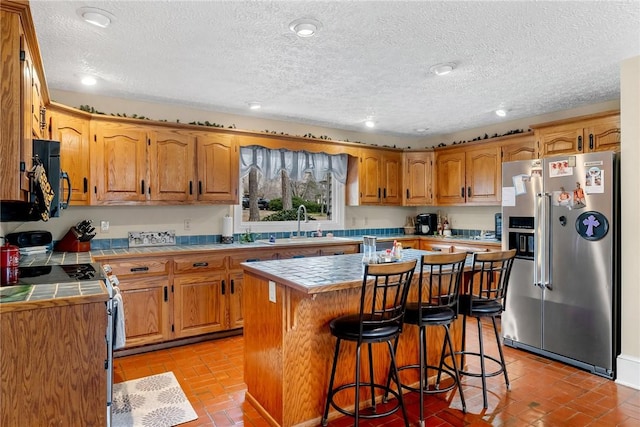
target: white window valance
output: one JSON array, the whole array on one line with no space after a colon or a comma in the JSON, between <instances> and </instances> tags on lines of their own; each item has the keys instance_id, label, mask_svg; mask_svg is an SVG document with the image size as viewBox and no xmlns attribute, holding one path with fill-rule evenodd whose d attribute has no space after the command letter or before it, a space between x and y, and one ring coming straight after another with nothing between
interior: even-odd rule
<instances>
[{"instance_id":1,"label":"white window valance","mask_svg":"<svg viewBox=\"0 0 640 427\"><path fill-rule=\"evenodd\" d=\"M241 167L241 177L245 177L252 168L256 168L267 179L277 178L282 170L286 171L289 177L294 180L302 180L306 172L310 172L317 182L325 179L327 173L332 173L335 179L342 183L346 182L348 158L346 154L331 155L324 153L313 153L305 151L293 151L286 149L271 149L259 146L247 146L240 149Z\"/></svg>"}]
</instances>

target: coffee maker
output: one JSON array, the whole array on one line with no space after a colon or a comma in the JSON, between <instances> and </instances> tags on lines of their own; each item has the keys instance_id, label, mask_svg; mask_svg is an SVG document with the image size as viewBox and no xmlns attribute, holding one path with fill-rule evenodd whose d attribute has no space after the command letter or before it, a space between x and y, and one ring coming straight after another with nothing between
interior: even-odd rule
<instances>
[{"instance_id":1,"label":"coffee maker","mask_svg":"<svg viewBox=\"0 0 640 427\"><path fill-rule=\"evenodd\" d=\"M416 234L421 235L433 235L433 233L437 231L437 214L424 213L417 215L416 220Z\"/></svg>"}]
</instances>

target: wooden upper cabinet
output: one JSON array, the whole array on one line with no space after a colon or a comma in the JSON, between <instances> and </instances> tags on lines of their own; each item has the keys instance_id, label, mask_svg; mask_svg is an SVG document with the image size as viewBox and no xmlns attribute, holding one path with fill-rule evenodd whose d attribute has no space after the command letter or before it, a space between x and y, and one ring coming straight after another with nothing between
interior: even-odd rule
<instances>
[{"instance_id":1,"label":"wooden upper cabinet","mask_svg":"<svg viewBox=\"0 0 640 427\"><path fill-rule=\"evenodd\" d=\"M501 141L502 158L502 162L506 162L524 160L532 160L538 158L535 141L535 138L532 132L515 137L510 137Z\"/></svg>"},{"instance_id":2,"label":"wooden upper cabinet","mask_svg":"<svg viewBox=\"0 0 640 427\"><path fill-rule=\"evenodd\" d=\"M24 166L26 172L33 167L33 139L41 139L42 137L39 127L39 111L40 105L39 96L34 95L35 88L34 79L37 79L30 50L21 27L20 38L20 50L23 54L24 60L21 61L21 87L22 93L21 97L22 107L22 138L20 150L20 163ZM30 192L30 182L26 173L20 174L20 189L25 192Z\"/></svg>"},{"instance_id":3,"label":"wooden upper cabinet","mask_svg":"<svg viewBox=\"0 0 640 427\"><path fill-rule=\"evenodd\" d=\"M500 203L501 197L501 149L499 144L493 143L477 144L479 145L452 148L436 152L436 196L438 205L460 205L464 204L485 205L496 205Z\"/></svg>"},{"instance_id":4,"label":"wooden upper cabinet","mask_svg":"<svg viewBox=\"0 0 640 427\"><path fill-rule=\"evenodd\" d=\"M71 194L70 203L74 205L87 205L90 200L90 167L89 156L90 142L89 118L51 107L49 110L51 127L51 139L55 140L60 142L61 156L61 169L69 175L71 186ZM65 201L68 197L66 187L62 196Z\"/></svg>"},{"instance_id":5,"label":"wooden upper cabinet","mask_svg":"<svg viewBox=\"0 0 640 427\"><path fill-rule=\"evenodd\" d=\"M433 159L434 155L433 151L423 152L405 152L403 156L404 160L404 184L403 205L408 206L420 206L431 205L433 202Z\"/></svg>"},{"instance_id":6,"label":"wooden upper cabinet","mask_svg":"<svg viewBox=\"0 0 640 427\"><path fill-rule=\"evenodd\" d=\"M436 162L436 199L438 205L449 205L464 204L466 200L465 195L465 154L464 150L457 149L448 151L436 152L435 156Z\"/></svg>"},{"instance_id":7,"label":"wooden upper cabinet","mask_svg":"<svg viewBox=\"0 0 640 427\"><path fill-rule=\"evenodd\" d=\"M390 205L400 205L402 201L402 153L372 149L360 149L357 165L351 164L358 168L357 181L357 190L359 194L358 200L351 200L349 204Z\"/></svg>"},{"instance_id":8,"label":"wooden upper cabinet","mask_svg":"<svg viewBox=\"0 0 640 427\"><path fill-rule=\"evenodd\" d=\"M94 145L91 150L93 170L91 175L95 177L95 196L98 204L107 202L130 202L145 201L148 189L147 166L147 129L142 126L137 126L126 123L99 121L93 121Z\"/></svg>"},{"instance_id":9,"label":"wooden upper cabinet","mask_svg":"<svg viewBox=\"0 0 640 427\"><path fill-rule=\"evenodd\" d=\"M159 201L185 201L194 199L196 194L195 181L195 138L178 130L164 129L159 129L149 132L149 169L150 173L149 188L150 200Z\"/></svg>"},{"instance_id":10,"label":"wooden upper cabinet","mask_svg":"<svg viewBox=\"0 0 640 427\"><path fill-rule=\"evenodd\" d=\"M582 117L541 124L533 126L541 157L548 156L573 154L600 151L620 151L620 119L618 111L610 111Z\"/></svg>"},{"instance_id":11,"label":"wooden upper cabinet","mask_svg":"<svg viewBox=\"0 0 640 427\"><path fill-rule=\"evenodd\" d=\"M239 158L237 137L233 135L207 132L200 132L196 134L197 148L197 200L234 204L238 204L239 166Z\"/></svg>"}]
</instances>

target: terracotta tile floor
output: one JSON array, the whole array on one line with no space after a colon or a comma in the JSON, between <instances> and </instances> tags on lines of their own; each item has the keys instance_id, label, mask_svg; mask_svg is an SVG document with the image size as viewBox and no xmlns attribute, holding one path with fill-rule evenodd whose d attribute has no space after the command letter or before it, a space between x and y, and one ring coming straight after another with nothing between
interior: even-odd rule
<instances>
[{"instance_id":1,"label":"terracotta tile floor","mask_svg":"<svg viewBox=\"0 0 640 427\"><path fill-rule=\"evenodd\" d=\"M462 413L459 396L452 392L426 397L425 406L426 426L587 426L640 426L640 391L618 385L614 382L558 362L551 361L529 353L504 347L512 389L507 392L502 375L488 379L489 409L482 408L482 393L480 379L463 377L463 388L467 404L467 414ZM267 426L268 424L244 398L246 387L243 381L243 337L238 336L114 359L115 383L167 371L173 371L198 415L198 419L181 426ZM419 416L418 397L417 393L408 393L405 398L411 425L417 425ZM397 413L388 417L360 423L363 426L403 426L402 417ZM491 331L488 324L484 327L487 352L496 351L494 340L486 333ZM353 425L353 418L343 417L328 423L332 427ZM475 333L475 323L469 323L467 333ZM471 349L475 344L469 337L468 345Z\"/></svg>"}]
</instances>

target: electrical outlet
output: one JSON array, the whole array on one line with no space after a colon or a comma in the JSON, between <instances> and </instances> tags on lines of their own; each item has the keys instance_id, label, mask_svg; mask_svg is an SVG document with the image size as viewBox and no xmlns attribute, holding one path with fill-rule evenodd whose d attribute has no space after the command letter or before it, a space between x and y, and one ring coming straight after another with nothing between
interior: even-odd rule
<instances>
[{"instance_id":1,"label":"electrical outlet","mask_svg":"<svg viewBox=\"0 0 640 427\"><path fill-rule=\"evenodd\" d=\"M191 220L189 219L185 219L184 222L184 230L190 230L191 228Z\"/></svg>"},{"instance_id":2,"label":"electrical outlet","mask_svg":"<svg viewBox=\"0 0 640 427\"><path fill-rule=\"evenodd\" d=\"M270 281L268 282L269 290L269 301L275 303L276 301L276 285L274 281Z\"/></svg>"},{"instance_id":3,"label":"electrical outlet","mask_svg":"<svg viewBox=\"0 0 640 427\"><path fill-rule=\"evenodd\" d=\"M109 228L110 226L109 221L101 221L100 226L102 234L103 233L107 233L109 232Z\"/></svg>"}]
</instances>

